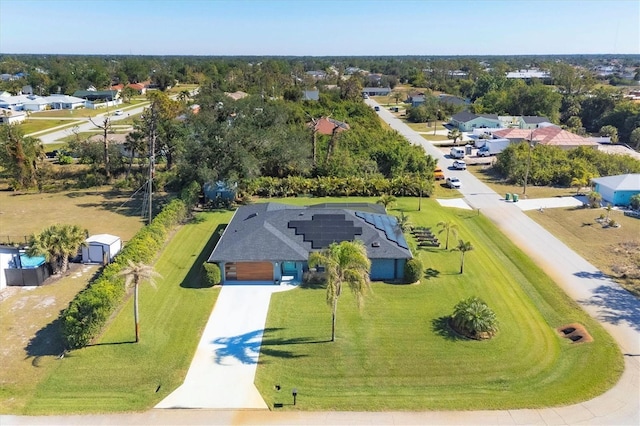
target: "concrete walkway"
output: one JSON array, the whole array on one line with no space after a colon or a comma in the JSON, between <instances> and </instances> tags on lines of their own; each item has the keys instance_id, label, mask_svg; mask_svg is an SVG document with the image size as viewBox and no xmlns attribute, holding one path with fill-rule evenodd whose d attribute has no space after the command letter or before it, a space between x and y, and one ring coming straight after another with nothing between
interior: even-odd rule
<instances>
[{"instance_id":1,"label":"concrete walkway","mask_svg":"<svg viewBox=\"0 0 640 426\"><path fill-rule=\"evenodd\" d=\"M231 285L223 286L201 338L183 384L154 408L199 408L222 409L268 409L267 405L255 387L254 381L271 294L295 288L295 286L283 284L279 286L269 285Z\"/></svg>"}]
</instances>

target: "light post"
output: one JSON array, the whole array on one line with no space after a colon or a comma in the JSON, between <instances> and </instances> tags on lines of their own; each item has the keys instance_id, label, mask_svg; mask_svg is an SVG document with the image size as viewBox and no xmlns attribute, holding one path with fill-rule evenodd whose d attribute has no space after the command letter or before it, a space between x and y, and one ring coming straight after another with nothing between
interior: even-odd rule
<instances>
[{"instance_id":1,"label":"light post","mask_svg":"<svg viewBox=\"0 0 640 426\"><path fill-rule=\"evenodd\" d=\"M294 406L296 405L296 401L298 392L297 393L297 388L293 388L292 391L293 400L293 404Z\"/></svg>"}]
</instances>

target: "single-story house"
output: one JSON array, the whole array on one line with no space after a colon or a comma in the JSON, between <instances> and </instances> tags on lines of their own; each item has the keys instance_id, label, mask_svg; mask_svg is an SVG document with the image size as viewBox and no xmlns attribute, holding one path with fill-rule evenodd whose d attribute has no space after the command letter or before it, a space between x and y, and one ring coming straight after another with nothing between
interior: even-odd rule
<instances>
[{"instance_id":1,"label":"single-story house","mask_svg":"<svg viewBox=\"0 0 640 426\"><path fill-rule=\"evenodd\" d=\"M79 90L74 92L72 96L90 101L112 101L117 99L120 93L116 90L95 91L89 90Z\"/></svg>"},{"instance_id":2,"label":"single-story house","mask_svg":"<svg viewBox=\"0 0 640 426\"><path fill-rule=\"evenodd\" d=\"M82 254L82 262L86 264L101 264L105 265L111 262L115 256L119 253L122 247L122 243L120 238L116 236L108 234L99 234L88 237L85 241L85 245L83 245L81 250Z\"/></svg>"},{"instance_id":3,"label":"single-story house","mask_svg":"<svg viewBox=\"0 0 640 426\"><path fill-rule=\"evenodd\" d=\"M363 95L365 94L371 96L389 96L391 92L391 88L387 87L365 87L361 90Z\"/></svg>"},{"instance_id":4,"label":"single-story house","mask_svg":"<svg viewBox=\"0 0 640 426\"><path fill-rule=\"evenodd\" d=\"M326 78L327 74L325 71L319 70L312 70L306 72L306 75L313 78L317 80L321 80Z\"/></svg>"},{"instance_id":5,"label":"single-story house","mask_svg":"<svg viewBox=\"0 0 640 426\"><path fill-rule=\"evenodd\" d=\"M493 114L476 114L465 111L463 111L452 116L450 124L463 132L470 132L477 128L501 128L502 126L501 122L497 115Z\"/></svg>"},{"instance_id":6,"label":"single-story house","mask_svg":"<svg viewBox=\"0 0 640 426\"><path fill-rule=\"evenodd\" d=\"M443 103L461 107L466 108L471 103L470 100L455 96L451 95L443 94L439 94L438 96L438 100Z\"/></svg>"},{"instance_id":7,"label":"single-story house","mask_svg":"<svg viewBox=\"0 0 640 426\"><path fill-rule=\"evenodd\" d=\"M417 107L425 103L426 99L425 93L421 92L411 92L410 94L409 92L407 99L407 103L410 103L412 107Z\"/></svg>"},{"instance_id":8,"label":"single-story house","mask_svg":"<svg viewBox=\"0 0 640 426\"><path fill-rule=\"evenodd\" d=\"M303 90L302 93L302 100L305 101L318 101L319 99L319 91L317 90Z\"/></svg>"},{"instance_id":9,"label":"single-story house","mask_svg":"<svg viewBox=\"0 0 640 426\"><path fill-rule=\"evenodd\" d=\"M26 113L23 111L14 111L7 109L0 108L0 124L15 124L23 122L26 118Z\"/></svg>"},{"instance_id":10,"label":"single-story house","mask_svg":"<svg viewBox=\"0 0 640 426\"><path fill-rule=\"evenodd\" d=\"M542 125L545 126L534 129L501 129L493 132L494 138L505 138L514 142L525 141L532 141L536 144L555 146L564 149L571 149L583 146L598 149L599 144L587 138L574 134L554 125Z\"/></svg>"},{"instance_id":11,"label":"single-story house","mask_svg":"<svg viewBox=\"0 0 640 426\"><path fill-rule=\"evenodd\" d=\"M45 99L52 109L60 110L63 109L68 109L70 110L87 106L87 100L73 96L70 96L62 94L55 94L46 97Z\"/></svg>"},{"instance_id":12,"label":"single-story house","mask_svg":"<svg viewBox=\"0 0 640 426\"><path fill-rule=\"evenodd\" d=\"M395 217L386 214L383 207L375 204L331 203L302 207L270 202L248 205L238 208L207 261L220 267L223 284L276 284L287 281L300 282L308 266L309 253L325 249L334 242L359 240L363 242L371 262L370 279L375 280L394 280L403 278L405 262L413 257Z\"/></svg>"},{"instance_id":13,"label":"single-story house","mask_svg":"<svg viewBox=\"0 0 640 426\"><path fill-rule=\"evenodd\" d=\"M18 95L14 96L10 95L8 96L0 96L0 108L9 109L15 111L20 111L24 110L31 111L42 111L48 108L49 104L45 98L35 95Z\"/></svg>"},{"instance_id":14,"label":"single-story house","mask_svg":"<svg viewBox=\"0 0 640 426\"><path fill-rule=\"evenodd\" d=\"M350 129L350 127L347 123L343 122L330 118L326 117L322 117L315 122L315 124L311 123L307 123L310 127L313 126L318 133L326 135L332 135L337 132L341 132Z\"/></svg>"},{"instance_id":15,"label":"single-story house","mask_svg":"<svg viewBox=\"0 0 640 426\"><path fill-rule=\"evenodd\" d=\"M629 206L631 197L637 194L640 194L640 174L626 174L622 175L619 175L603 177L592 179L592 183L594 186L594 190L600 194L604 202L614 205L625 206Z\"/></svg>"},{"instance_id":16,"label":"single-story house","mask_svg":"<svg viewBox=\"0 0 640 426\"><path fill-rule=\"evenodd\" d=\"M546 124L550 124L552 122L548 118L544 117L534 116L519 116L518 119L518 125L520 129L535 129L541 127Z\"/></svg>"}]
</instances>

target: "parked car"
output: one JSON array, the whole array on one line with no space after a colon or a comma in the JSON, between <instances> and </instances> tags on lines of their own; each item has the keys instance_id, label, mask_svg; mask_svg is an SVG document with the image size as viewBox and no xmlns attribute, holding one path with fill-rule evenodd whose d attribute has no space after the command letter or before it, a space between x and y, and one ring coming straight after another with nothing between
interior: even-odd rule
<instances>
[{"instance_id":1,"label":"parked car","mask_svg":"<svg viewBox=\"0 0 640 426\"><path fill-rule=\"evenodd\" d=\"M459 179L456 177L448 177L446 180L446 186L453 189L458 189L461 187L461 183Z\"/></svg>"},{"instance_id":2,"label":"parked car","mask_svg":"<svg viewBox=\"0 0 640 426\"><path fill-rule=\"evenodd\" d=\"M458 147L452 147L450 151L450 156L453 158L464 158L465 156L465 152L464 148Z\"/></svg>"},{"instance_id":3,"label":"parked car","mask_svg":"<svg viewBox=\"0 0 640 426\"><path fill-rule=\"evenodd\" d=\"M374 105L374 110L376 111L380 111L380 107L376 105L375 107Z\"/></svg>"},{"instance_id":4,"label":"parked car","mask_svg":"<svg viewBox=\"0 0 640 426\"><path fill-rule=\"evenodd\" d=\"M455 160L453 163L453 165L454 169L461 170L466 170L466 163L463 161L459 160Z\"/></svg>"}]
</instances>

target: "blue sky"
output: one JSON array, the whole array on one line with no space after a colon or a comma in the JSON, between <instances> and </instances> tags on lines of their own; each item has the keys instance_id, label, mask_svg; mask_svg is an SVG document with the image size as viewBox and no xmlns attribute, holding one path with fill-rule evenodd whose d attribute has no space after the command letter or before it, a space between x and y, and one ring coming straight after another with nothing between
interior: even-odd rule
<instances>
[{"instance_id":1,"label":"blue sky","mask_svg":"<svg viewBox=\"0 0 640 426\"><path fill-rule=\"evenodd\" d=\"M501 55L524 54L640 54L640 0L523 0L475 1L453 0L319 0L274 1L268 0L103 0L0 0L0 53L179 55L280 55L303 56L404 55Z\"/></svg>"}]
</instances>

